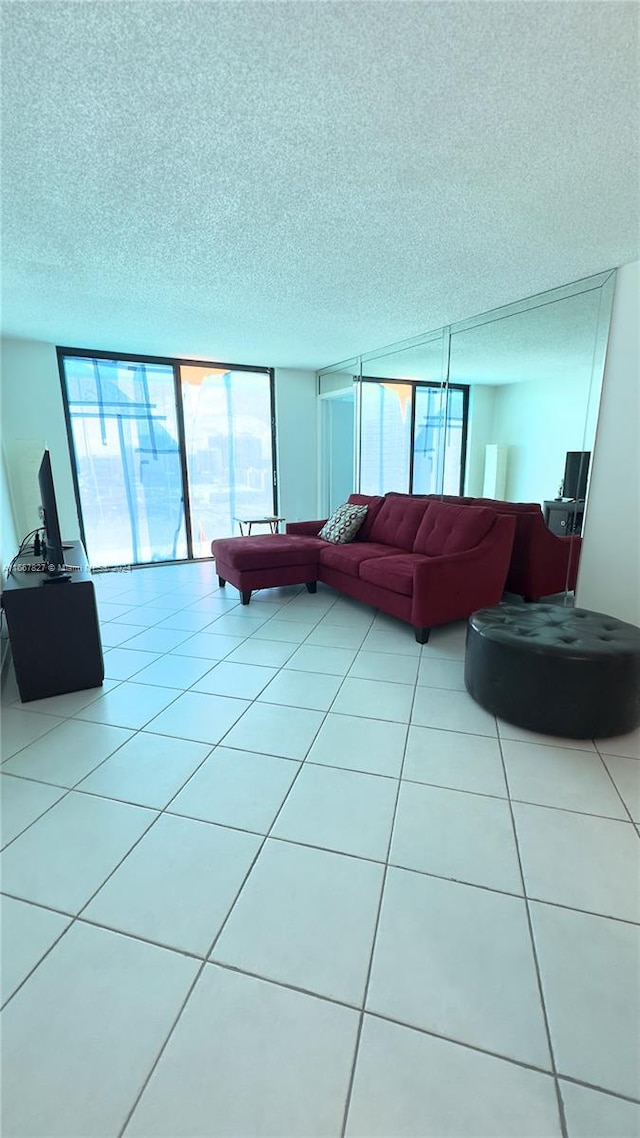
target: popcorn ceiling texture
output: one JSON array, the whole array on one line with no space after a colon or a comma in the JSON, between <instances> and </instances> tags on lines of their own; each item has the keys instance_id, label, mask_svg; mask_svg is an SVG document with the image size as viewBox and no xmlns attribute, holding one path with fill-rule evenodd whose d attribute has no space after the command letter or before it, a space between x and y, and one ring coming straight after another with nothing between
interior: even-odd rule
<instances>
[{"instance_id":1,"label":"popcorn ceiling texture","mask_svg":"<svg viewBox=\"0 0 640 1138\"><path fill-rule=\"evenodd\" d=\"M4 334L95 348L185 355L270 365L316 367L638 258L638 8L635 3L445 2L219 2L155 0L66 3L33 1L3 4Z\"/></svg>"}]
</instances>

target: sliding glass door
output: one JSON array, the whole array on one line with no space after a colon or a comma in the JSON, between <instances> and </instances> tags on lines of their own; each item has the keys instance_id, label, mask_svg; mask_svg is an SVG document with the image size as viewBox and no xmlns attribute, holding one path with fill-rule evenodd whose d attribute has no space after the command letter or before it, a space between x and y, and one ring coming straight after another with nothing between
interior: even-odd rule
<instances>
[{"instance_id":1,"label":"sliding glass door","mask_svg":"<svg viewBox=\"0 0 640 1138\"><path fill-rule=\"evenodd\" d=\"M87 551L92 565L137 564L187 557L186 527L173 366L119 359L63 356L62 363L69 428L75 457L77 487Z\"/></svg>"},{"instance_id":2,"label":"sliding glass door","mask_svg":"<svg viewBox=\"0 0 640 1138\"><path fill-rule=\"evenodd\" d=\"M193 556L211 556L211 539L238 532L236 518L256 518L273 514L275 486L271 383L269 370L253 371L210 366L180 365L179 372L184 421L185 447L189 481Z\"/></svg>"},{"instance_id":3,"label":"sliding glass door","mask_svg":"<svg viewBox=\"0 0 640 1138\"><path fill-rule=\"evenodd\" d=\"M363 493L382 494L391 491L419 494L463 494L468 398L468 387L451 385L408 383L389 379L381 380L363 376L361 389L360 489Z\"/></svg>"},{"instance_id":4,"label":"sliding glass door","mask_svg":"<svg viewBox=\"0 0 640 1138\"><path fill-rule=\"evenodd\" d=\"M211 539L239 532L235 519L275 514L276 493L272 371L265 369L190 364L172 360L115 357L59 349L58 353L83 539L92 565L138 564L211 556Z\"/></svg>"}]
</instances>

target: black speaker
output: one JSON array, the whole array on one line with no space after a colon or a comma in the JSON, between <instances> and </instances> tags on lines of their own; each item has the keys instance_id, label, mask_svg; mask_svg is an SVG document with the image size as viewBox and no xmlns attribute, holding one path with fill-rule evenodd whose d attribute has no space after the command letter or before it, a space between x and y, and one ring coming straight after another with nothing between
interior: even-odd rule
<instances>
[{"instance_id":1,"label":"black speaker","mask_svg":"<svg viewBox=\"0 0 640 1138\"><path fill-rule=\"evenodd\" d=\"M567 452L563 483L563 497L574 500L584 500L586 493L587 481L590 457L591 452Z\"/></svg>"}]
</instances>

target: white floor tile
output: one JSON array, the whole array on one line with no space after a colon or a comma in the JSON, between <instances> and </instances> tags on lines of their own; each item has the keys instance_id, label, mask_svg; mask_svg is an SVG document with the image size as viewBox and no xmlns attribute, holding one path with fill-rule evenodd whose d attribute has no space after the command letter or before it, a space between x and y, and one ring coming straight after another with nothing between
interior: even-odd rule
<instances>
[{"instance_id":1,"label":"white floor tile","mask_svg":"<svg viewBox=\"0 0 640 1138\"><path fill-rule=\"evenodd\" d=\"M622 919L640 921L640 845L632 824L541 807L514 803L514 812L526 889L530 897Z\"/></svg>"},{"instance_id":2,"label":"white floor tile","mask_svg":"<svg viewBox=\"0 0 640 1138\"><path fill-rule=\"evenodd\" d=\"M363 998L382 883L383 868L361 860L268 839L213 952L212 959L267 978L360 1006Z\"/></svg>"},{"instance_id":3,"label":"white floor tile","mask_svg":"<svg viewBox=\"0 0 640 1138\"><path fill-rule=\"evenodd\" d=\"M209 670L211 666L211 661L201 658L183 656L170 653L163 656L136 674L134 682L145 684L184 689L189 688L202 678Z\"/></svg>"},{"instance_id":4,"label":"white floor tile","mask_svg":"<svg viewBox=\"0 0 640 1138\"><path fill-rule=\"evenodd\" d=\"M220 741L229 729L240 717L249 706L248 701L194 692L187 692L179 696L171 706L147 723L147 730L155 733L207 743L212 745Z\"/></svg>"},{"instance_id":5,"label":"white floor tile","mask_svg":"<svg viewBox=\"0 0 640 1138\"><path fill-rule=\"evenodd\" d=\"M273 835L290 840L367 858L384 861L387 853L398 784L391 779L320 766L305 765L299 775L273 828Z\"/></svg>"},{"instance_id":6,"label":"white floor tile","mask_svg":"<svg viewBox=\"0 0 640 1138\"><path fill-rule=\"evenodd\" d=\"M349 677L370 680L384 681L410 685L415 685L419 661L418 657L390 653L363 651L359 652L349 672Z\"/></svg>"},{"instance_id":7,"label":"white floor tile","mask_svg":"<svg viewBox=\"0 0 640 1138\"><path fill-rule=\"evenodd\" d=\"M307 639L306 644L333 647L338 647L350 649L358 649L362 643L366 634L366 628L352 625L341 625L331 624L326 621L321 621L310 633Z\"/></svg>"},{"instance_id":8,"label":"white floor tile","mask_svg":"<svg viewBox=\"0 0 640 1138\"><path fill-rule=\"evenodd\" d=\"M82 915L89 920L168 946L205 956L235 899L261 843L260 837L193 820L164 814L154 825L97 894Z\"/></svg>"},{"instance_id":9,"label":"white floor tile","mask_svg":"<svg viewBox=\"0 0 640 1138\"><path fill-rule=\"evenodd\" d=\"M3 896L0 901L1 909L0 921L1 925L2 966L0 972L0 1003L8 999L68 926L70 922L69 918L34 905Z\"/></svg>"},{"instance_id":10,"label":"white floor tile","mask_svg":"<svg viewBox=\"0 0 640 1138\"><path fill-rule=\"evenodd\" d=\"M62 723L42 738L29 745L2 766L3 772L71 788L132 737L130 730L98 723L91 723L72 719Z\"/></svg>"},{"instance_id":11,"label":"white floor tile","mask_svg":"<svg viewBox=\"0 0 640 1138\"><path fill-rule=\"evenodd\" d=\"M467 624L466 620L436 627L431 630L428 643L424 646L423 657L428 658L434 657L438 658L460 660L464 661L465 653Z\"/></svg>"},{"instance_id":12,"label":"white floor tile","mask_svg":"<svg viewBox=\"0 0 640 1138\"><path fill-rule=\"evenodd\" d=\"M398 777L401 769L407 733L407 724L359 718L354 716L329 714L324 721L307 757L307 761L324 765L347 768L368 773Z\"/></svg>"},{"instance_id":13,"label":"white floor tile","mask_svg":"<svg viewBox=\"0 0 640 1138\"><path fill-rule=\"evenodd\" d=\"M248 664L233 663L228 661L222 661L209 670L205 676L194 685L194 690L202 692L252 700L257 697L264 688L277 673L277 669Z\"/></svg>"},{"instance_id":14,"label":"white floor tile","mask_svg":"<svg viewBox=\"0 0 640 1138\"><path fill-rule=\"evenodd\" d=\"M627 815L598 755L593 752L547 745L503 740L502 745L511 797L516 800L627 820Z\"/></svg>"},{"instance_id":15,"label":"white floor tile","mask_svg":"<svg viewBox=\"0 0 640 1138\"><path fill-rule=\"evenodd\" d=\"M366 1008L398 1021L550 1070L550 1057L524 900L390 867L386 881Z\"/></svg>"},{"instance_id":16,"label":"white floor tile","mask_svg":"<svg viewBox=\"0 0 640 1138\"><path fill-rule=\"evenodd\" d=\"M464 882L520 894L522 889L510 814L507 802L474 794L403 782L401 787L390 857L392 864Z\"/></svg>"},{"instance_id":17,"label":"white floor tile","mask_svg":"<svg viewBox=\"0 0 640 1138\"><path fill-rule=\"evenodd\" d=\"M120 681L105 679L101 686L76 692L67 693L57 696L48 697L35 701L31 701L28 705L30 711L40 711L63 718L74 715L94 701L119 685Z\"/></svg>"},{"instance_id":18,"label":"white floor tile","mask_svg":"<svg viewBox=\"0 0 640 1138\"><path fill-rule=\"evenodd\" d=\"M1 733L2 757L3 761L49 731L61 722L60 718L50 715L45 715L16 708L9 707L3 710L0 728Z\"/></svg>"},{"instance_id":19,"label":"white floor tile","mask_svg":"<svg viewBox=\"0 0 640 1138\"><path fill-rule=\"evenodd\" d=\"M158 659L159 653L150 651L136 651L126 648L112 648L104 652L105 677L108 679L121 681L129 679L144 668Z\"/></svg>"},{"instance_id":20,"label":"white floor tile","mask_svg":"<svg viewBox=\"0 0 640 1138\"><path fill-rule=\"evenodd\" d=\"M635 730L625 735L596 740L597 746L601 753L639 759L640 757L640 727Z\"/></svg>"},{"instance_id":21,"label":"white floor tile","mask_svg":"<svg viewBox=\"0 0 640 1138\"><path fill-rule=\"evenodd\" d=\"M428 1035L366 1016L361 1042L346 1131L347 1138L510 1138L560 1138L562 1133L554 1084L551 1077Z\"/></svg>"},{"instance_id":22,"label":"white floor tile","mask_svg":"<svg viewBox=\"0 0 640 1138\"><path fill-rule=\"evenodd\" d=\"M462 691L466 690L464 682L464 665L463 661L427 656L423 653L419 666L418 677L418 684L421 686Z\"/></svg>"},{"instance_id":23,"label":"white floor tile","mask_svg":"<svg viewBox=\"0 0 640 1138\"><path fill-rule=\"evenodd\" d=\"M532 903L531 912L544 995L558 1070L563 1074L640 1099L640 929L637 925L576 912L554 906Z\"/></svg>"},{"instance_id":24,"label":"white floor tile","mask_svg":"<svg viewBox=\"0 0 640 1138\"><path fill-rule=\"evenodd\" d=\"M230 612L217 616L214 622L208 626L208 632L217 635L230 635L245 638L250 636L254 632L265 624L269 617L267 613L256 614L254 609L249 610L247 606L240 606Z\"/></svg>"},{"instance_id":25,"label":"white floor tile","mask_svg":"<svg viewBox=\"0 0 640 1138\"><path fill-rule=\"evenodd\" d=\"M7 893L70 913L77 913L157 816L153 812L142 808L71 792L20 836L3 853L1 859L3 890Z\"/></svg>"},{"instance_id":26,"label":"white floor tile","mask_svg":"<svg viewBox=\"0 0 640 1138\"><path fill-rule=\"evenodd\" d=\"M403 778L449 788L505 797L507 793L499 745L497 739L486 736L414 726L410 726L409 731Z\"/></svg>"},{"instance_id":27,"label":"white floor tile","mask_svg":"<svg viewBox=\"0 0 640 1138\"><path fill-rule=\"evenodd\" d=\"M412 685L346 677L332 708L333 712L396 722L408 723L410 717L414 694L414 689Z\"/></svg>"},{"instance_id":28,"label":"white floor tile","mask_svg":"<svg viewBox=\"0 0 640 1138\"><path fill-rule=\"evenodd\" d=\"M603 759L626 806L635 821L640 821L640 761L626 757L604 754Z\"/></svg>"},{"instance_id":29,"label":"white floor tile","mask_svg":"<svg viewBox=\"0 0 640 1138\"><path fill-rule=\"evenodd\" d=\"M78 784L77 790L152 808L163 809L210 752L210 745L138 731L134 737Z\"/></svg>"},{"instance_id":30,"label":"white floor tile","mask_svg":"<svg viewBox=\"0 0 640 1138\"><path fill-rule=\"evenodd\" d=\"M286 662L286 668L308 672L314 672L339 676L346 676L356 656L355 650L338 647L330 647L304 644L297 649Z\"/></svg>"},{"instance_id":31,"label":"white floor tile","mask_svg":"<svg viewBox=\"0 0 640 1138\"><path fill-rule=\"evenodd\" d=\"M283 802L299 769L298 762L269 755L259 754L218 746L171 804L171 812L216 823L266 834Z\"/></svg>"},{"instance_id":32,"label":"white floor tile","mask_svg":"<svg viewBox=\"0 0 640 1138\"><path fill-rule=\"evenodd\" d=\"M124 682L77 713L75 719L140 730L161 711L166 708L181 694L180 689L141 684L136 682Z\"/></svg>"},{"instance_id":33,"label":"white floor tile","mask_svg":"<svg viewBox=\"0 0 640 1138\"><path fill-rule=\"evenodd\" d=\"M229 661L235 663L243 663L277 668L283 665L296 650L296 645L290 643L250 638L232 652L229 657Z\"/></svg>"},{"instance_id":34,"label":"white floor tile","mask_svg":"<svg viewBox=\"0 0 640 1138\"><path fill-rule=\"evenodd\" d=\"M397 630L372 627L362 644L362 649L368 652L397 654L417 657L421 656L422 646L416 642L413 628L408 624L399 621Z\"/></svg>"},{"instance_id":35,"label":"white floor tile","mask_svg":"<svg viewBox=\"0 0 640 1138\"><path fill-rule=\"evenodd\" d=\"M567 1125L568 1138L604 1138L609 1135L613 1138L640 1138L640 1104L631 1102L561 1080L560 1085Z\"/></svg>"},{"instance_id":36,"label":"white floor tile","mask_svg":"<svg viewBox=\"0 0 640 1138\"><path fill-rule=\"evenodd\" d=\"M119 603L107 600L98 595L97 602L98 613L100 622L108 622L114 618L123 616L132 609L132 605Z\"/></svg>"},{"instance_id":37,"label":"white floor tile","mask_svg":"<svg viewBox=\"0 0 640 1138\"><path fill-rule=\"evenodd\" d=\"M260 753L266 753L298 760L304 759L324 717L321 712L310 710L255 703L249 709L223 740L227 746Z\"/></svg>"},{"instance_id":38,"label":"white floor tile","mask_svg":"<svg viewBox=\"0 0 640 1138\"><path fill-rule=\"evenodd\" d=\"M173 629L194 634L208 628L217 617L215 613L207 612L196 612L186 609L184 609L166 617L158 623L156 627L160 628Z\"/></svg>"},{"instance_id":39,"label":"white floor tile","mask_svg":"<svg viewBox=\"0 0 640 1138\"><path fill-rule=\"evenodd\" d=\"M316 622L306 623L299 621L284 621L276 617L264 624L252 634L252 639L259 639L296 644L301 644L313 629Z\"/></svg>"},{"instance_id":40,"label":"white floor tile","mask_svg":"<svg viewBox=\"0 0 640 1138\"><path fill-rule=\"evenodd\" d=\"M418 686L416 690L412 716L412 722L420 726L462 731L480 735L497 737L496 718L482 708L465 692L422 687Z\"/></svg>"},{"instance_id":41,"label":"white floor tile","mask_svg":"<svg viewBox=\"0 0 640 1138\"><path fill-rule=\"evenodd\" d=\"M198 968L197 961L113 933L77 924L61 939L4 1012L3 1133L7 1136L45 1135L49 1138L102 1138L119 1133L130 1107L164 1041Z\"/></svg>"},{"instance_id":42,"label":"white floor tile","mask_svg":"<svg viewBox=\"0 0 640 1138\"><path fill-rule=\"evenodd\" d=\"M100 636L103 649L124 646L129 641L137 636L141 628L130 624L112 622L102 624L100 628Z\"/></svg>"},{"instance_id":43,"label":"white floor tile","mask_svg":"<svg viewBox=\"0 0 640 1138\"><path fill-rule=\"evenodd\" d=\"M211 633L207 631L198 633L186 639L173 651L177 654L212 660L220 660L225 658L243 643L243 637Z\"/></svg>"},{"instance_id":44,"label":"white floor tile","mask_svg":"<svg viewBox=\"0 0 640 1138\"><path fill-rule=\"evenodd\" d=\"M3 774L0 778L1 790L0 800L1 814L1 843L4 847L63 796L65 791L61 788Z\"/></svg>"},{"instance_id":45,"label":"white floor tile","mask_svg":"<svg viewBox=\"0 0 640 1138\"><path fill-rule=\"evenodd\" d=\"M594 752L595 748L593 741L586 739L574 739L563 737L547 735L531 731L497 719L499 736L503 739L534 743L542 745L576 749L583 751L588 750Z\"/></svg>"},{"instance_id":46,"label":"white floor tile","mask_svg":"<svg viewBox=\"0 0 640 1138\"><path fill-rule=\"evenodd\" d=\"M294 1138L327 1138L340 1132L357 1033L358 1015L352 1010L208 964L195 989L125 1133L128 1138L191 1138L212 1133L212 1119L217 1133L227 1138Z\"/></svg>"},{"instance_id":47,"label":"white floor tile","mask_svg":"<svg viewBox=\"0 0 640 1138\"><path fill-rule=\"evenodd\" d=\"M321 711L328 711L343 681L340 677L287 670L283 670L268 684L259 697L259 702L272 703Z\"/></svg>"},{"instance_id":48,"label":"white floor tile","mask_svg":"<svg viewBox=\"0 0 640 1138\"><path fill-rule=\"evenodd\" d=\"M337 626L348 626L362 628L366 632L371 627L375 614L375 610L356 601L351 601L332 590L331 595L335 599L335 603L331 606L326 615L327 623Z\"/></svg>"}]
</instances>

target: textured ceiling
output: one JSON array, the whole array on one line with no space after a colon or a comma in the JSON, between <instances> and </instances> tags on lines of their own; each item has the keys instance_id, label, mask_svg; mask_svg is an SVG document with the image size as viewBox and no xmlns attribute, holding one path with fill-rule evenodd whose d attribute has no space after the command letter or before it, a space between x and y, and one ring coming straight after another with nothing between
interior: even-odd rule
<instances>
[{"instance_id":1,"label":"textured ceiling","mask_svg":"<svg viewBox=\"0 0 640 1138\"><path fill-rule=\"evenodd\" d=\"M331 0L220 3L203 0L86 0L80 3L3 2L3 332L86 347L285 366L321 366L639 257L638 5L618 2L406 2Z\"/></svg>"}]
</instances>

